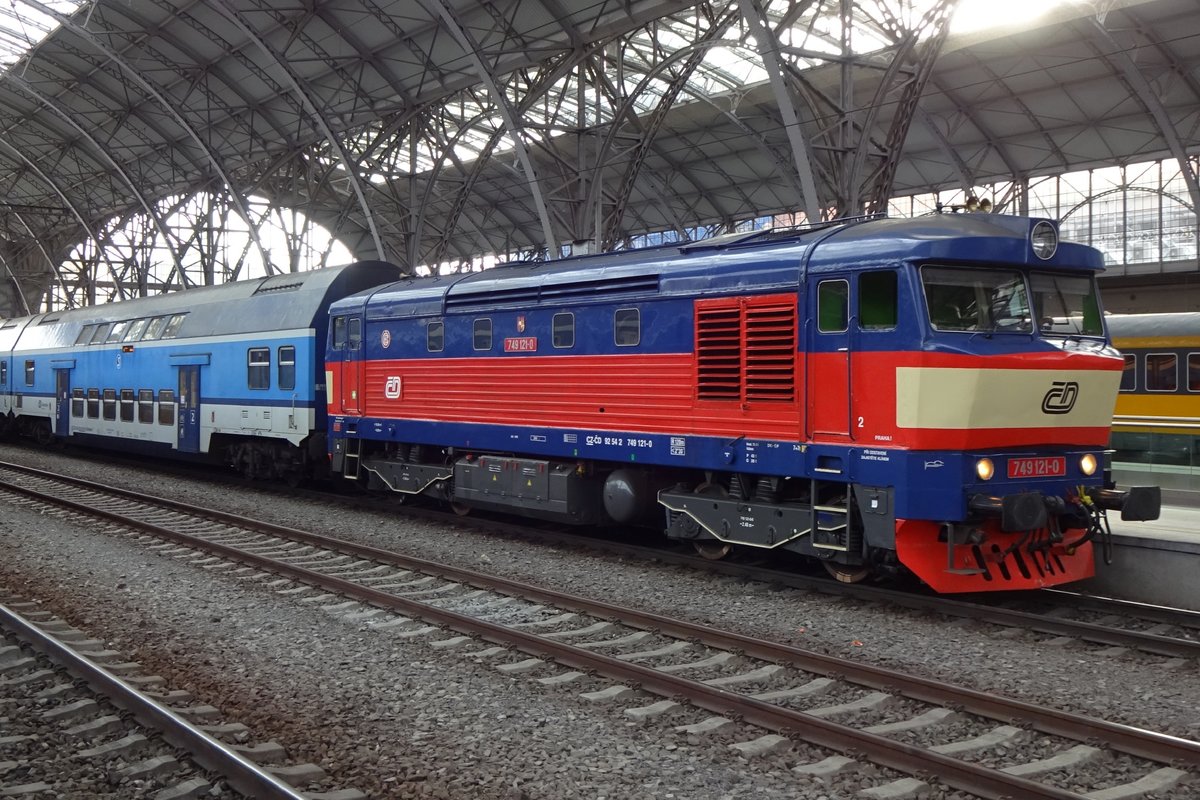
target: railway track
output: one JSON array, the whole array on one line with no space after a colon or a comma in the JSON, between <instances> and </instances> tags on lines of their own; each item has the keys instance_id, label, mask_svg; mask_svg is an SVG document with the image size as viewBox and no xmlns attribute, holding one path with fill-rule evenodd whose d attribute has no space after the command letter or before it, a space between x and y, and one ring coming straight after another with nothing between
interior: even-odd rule
<instances>
[{"instance_id":1,"label":"railway track","mask_svg":"<svg viewBox=\"0 0 1200 800\"><path fill-rule=\"evenodd\" d=\"M276 763L284 758L279 745L248 746L225 742L247 732L243 725L218 722L219 710L195 702L188 692L165 689L163 678L139 674L138 667L48 612L0 587L0 702L6 716L4 735L0 737L0 797L98 797L215 798L253 797L268 800L304 800L309 796L291 787L325 775L315 764L269 768L249 759L248 754ZM353 791L338 794L345 799L366 797Z\"/></svg>"},{"instance_id":2,"label":"railway track","mask_svg":"<svg viewBox=\"0 0 1200 800\"><path fill-rule=\"evenodd\" d=\"M418 504L403 504L403 513L409 517L473 528L493 535L499 533L677 565L719 574L896 608L942 615L1006 629L1015 635L1034 634L1073 640L1103 648L1108 658L1130 651L1177 659L1200 659L1200 612L1086 595L1059 589L966 598L929 594L919 589L840 583L823 574L817 575L736 559L712 562L672 543L661 546L633 543L625 535L606 538L552 526L536 527L526 520L509 522L494 516L465 516ZM299 498L336 506L351 498L356 508L394 514L402 496L355 493L347 495L324 490L273 487L273 495L283 491ZM245 486L243 479L168 461L155 469L174 469L184 479ZM141 462L128 461L127 466L138 470L145 466ZM112 453L103 457L112 462Z\"/></svg>"},{"instance_id":3,"label":"railway track","mask_svg":"<svg viewBox=\"0 0 1200 800\"><path fill-rule=\"evenodd\" d=\"M1166 791L1200 773L1200 743L1058 711L669 618L383 551L378 549L24 468L2 467L0 485L36 504L51 504L112 521L163 554L203 562L208 569L255 581L390 635L429 640L431 648L494 664L500 671L576 692L587 702L626 703L625 716L691 738L733 730L741 740L731 745L747 756L789 748L804 749L806 760L794 766L797 774L836 780L875 765L908 777L878 780L866 796L898 796L933 780L979 797L1117 800L1155 790Z\"/></svg>"}]
</instances>

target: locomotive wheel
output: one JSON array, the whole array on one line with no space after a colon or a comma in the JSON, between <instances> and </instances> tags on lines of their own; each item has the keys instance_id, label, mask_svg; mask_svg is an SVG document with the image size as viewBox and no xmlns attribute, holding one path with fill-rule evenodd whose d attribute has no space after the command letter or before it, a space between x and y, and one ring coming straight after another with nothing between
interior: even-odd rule
<instances>
[{"instance_id":1,"label":"locomotive wheel","mask_svg":"<svg viewBox=\"0 0 1200 800\"><path fill-rule=\"evenodd\" d=\"M462 517L468 516L472 512L472 507L461 503L449 502L448 505L452 512L456 515Z\"/></svg>"},{"instance_id":2,"label":"locomotive wheel","mask_svg":"<svg viewBox=\"0 0 1200 800\"><path fill-rule=\"evenodd\" d=\"M852 584L860 582L870 576L871 572L869 567L845 565L827 561L823 561L822 564L828 573L839 582Z\"/></svg>"},{"instance_id":3,"label":"locomotive wheel","mask_svg":"<svg viewBox=\"0 0 1200 800\"><path fill-rule=\"evenodd\" d=\"M732 544L716 539L696 539L691 542L695 550L700 556L708 560L720 560L726 557L732 550ZM716 497L727 497L728 493L726 489L718 484L704 482L697 486L693 493L700 495L706 495Z\"/></svg>"},{"instance_id":4,"label":"locomotive wheel","mask_svg":"<svg viewBox=\"0 0 1200 800\"><path fill-rule=\"evenodd\" d=\"M732 544L727 543L716 539L706 539L702 540L693 540L692 543L695 550L700 556L708 560L720 560L726 557L732 550Z\"/></svg>"}]
</instances>

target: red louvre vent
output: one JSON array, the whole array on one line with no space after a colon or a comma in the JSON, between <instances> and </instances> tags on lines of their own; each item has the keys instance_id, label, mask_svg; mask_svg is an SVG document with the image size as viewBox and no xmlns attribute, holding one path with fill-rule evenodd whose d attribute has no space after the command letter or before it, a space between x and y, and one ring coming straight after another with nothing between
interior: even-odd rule
<instances>
[{"instance_id":1,"label":"red louvre vent","mask_svg":"<svg viewBox=\"0 0 1200 800\"><path fill-rule=\"evenodd\" d=\"M745 377L745 396L747 400L766 400L791 401L795 400L795 364L797 347L796 332L796 302L788 304L748 305L745 311L744 359Z\"/></svg>"},{"instance_id":2,"label":"red louvre vent","mask_svg":"<svg viewBox=\"0 0 1200 800\"><path fill-rule=\"evenodd\" d=\"M696 309L697 397L703 400L795 402L795 370L797 343L797 318L796 297L788 295L767 297L697 301Z\"/></svg>"},{"instance_id":3,"label":"red louvre vent","mask_svg":"<svg viewBox=\"0 0 1200 800\"><path fill-rule=\"evenodd\" d=\"M740 400L742 391L741 347L741 310L738 304L704 308L697 304L697 327L696 331L697 375L698 397L702 399L725 400Z\"/></svg>"}]
</instances>

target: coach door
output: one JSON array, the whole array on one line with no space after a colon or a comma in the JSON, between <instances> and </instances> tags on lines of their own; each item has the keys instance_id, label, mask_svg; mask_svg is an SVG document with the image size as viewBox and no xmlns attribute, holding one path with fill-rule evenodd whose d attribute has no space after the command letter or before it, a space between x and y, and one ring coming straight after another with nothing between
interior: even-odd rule
<instances>
[{"instance_id":1,"label":"coach door","mask_svg":"<svg viewBox=\"0 0 1200 800\"><path fill-rule=\"evenodd\" d=\"M849 437L852 431L851 386L851 310L850 283L848 277L828 276L817 280L808 295L810 303L807 370L808 422L809 436L832 436Z\"/></svg>"},{"instance_id":2,"label":"coach door","mask_svg":"<svg viewBox=\"0 0 1200 800\"><path fill-rule=\"evenodd\" d=\"M56 380L56 410L57 418L55 430L57 436L64 437L69 436L69 431L71 412L70 368L55 368Z\"/></svg>"},{"instance_id":3,"label":"coach door","mask_svg":"<svg viewBox=\"0 0 1200 800\"><path fill-rule=\"evenodd\" d=\"M342 367L342 388L341 393L342 407L345 413L355 415L360 414L362 410L362 393L363 373L365 369L363 342L363 321L361 317L348 317L347 323L346 345Z\"/></svg>"},{"instance_id":4,"label":"coach door","mask_svg":"<svg viewBox=\"0 0 1200 800\"><path fill-rule=\"evenodd\" d=\"M177 447L180 452L195 453L200 451L200 367L196 365L179 366L178 402L179 406L177 419L178 433Z\"/></svg>"}]
</instances>

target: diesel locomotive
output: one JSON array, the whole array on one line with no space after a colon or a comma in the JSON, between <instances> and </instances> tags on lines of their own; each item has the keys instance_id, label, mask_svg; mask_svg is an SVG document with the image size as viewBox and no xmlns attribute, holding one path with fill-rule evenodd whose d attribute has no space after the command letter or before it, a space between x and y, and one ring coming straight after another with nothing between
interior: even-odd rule
<instances>
[{"instance_id":1,"label":"diesel locomotive","mask_svg":"<svg viewBox=\"0 0 1200 800\"><path fill-rule=\"evenodd\" d=\"M1107 531L1107 510L1120 510L1123 519L1155 519L1161 504L1157 487L1115 488L1102 465L1124 361L1107 338L1096 280L1103 256L1091 247L1060 241L1055 222L994 214L942 214L913 219L845 220L810 228L739 233L696 242L546 263L513 264L474 274L400 280L332 303L325 367L332 472L372 489L439 498L459 510L494 509L572 524L649 524L717 559L735 547L794 552L817 559L842 581L895 572L913 573L939 593L1048 587L1092 576L1092 540Z\"/></svg>"}]
</instances>

